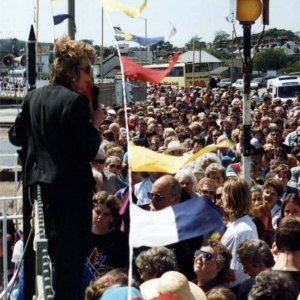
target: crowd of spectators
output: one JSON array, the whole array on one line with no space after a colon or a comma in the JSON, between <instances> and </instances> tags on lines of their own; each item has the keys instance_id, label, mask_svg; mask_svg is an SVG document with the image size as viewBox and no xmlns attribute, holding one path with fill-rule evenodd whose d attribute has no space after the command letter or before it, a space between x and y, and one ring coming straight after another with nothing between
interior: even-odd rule
<instances>
[{"instance_id":1,"label":"crowd of spectators","mask_svg":"<svg viewBox=\"0 0 300 300\"><path fill-rule=\"evenodd\" d=\"M153 85L148 88L146 101L130 102L126 107L114 106L101 108L105 111L105 118L99 128L101 143L99 150L91 165L96 184L95 188L92 231L93 241L87 258L88 268L94 279L86 290L86 299L123 299L121 295L127 295L129 286L133 299L247 299L248 295L253 299L296 299L300 291L300 95L293 101L282 102L268 91L261 95L256 91L251 99L251 182L246 182L242 177L243 136L242 117L243 96L241 92L230 87L226 89L220 88L173 88L161 85ZM130 200L145 210L158 211L189 199L206 197L217 208L224 223L220 236L201 236L164 247L134 249L133 282L128 282L127 274L129 266L128 253L130 222L129 208ZM133 143L159 153L175 156L182 156L196 153L207 146L217 145L223 141L229 141L231 146L218 147L216 151L205 154L183 167L175 174L152 172L128 172L128 142ZM268 280L278 282L272 291L273 286ZM168 298L163 298L162 294L173 294ZM174 282L183 284L178 287Z\"/></svg>"},{"instance_id":2,"label":"crowd of spectators","mask_svg":"<svg viewBox=\"0 0 300 300\"><path fill-rule=\"evenodd\" d=\"M224 228L220 228L221 236L202 236L165 247L134 249L135 262L133 268L136 287L143 282L140 289L145 299L153 299L163 293L158 291L165 273L172 283L171 274L175 276L171 271L181 272L190 285L190 292L196 294L192 282L205 292L207 299L247 299L248 295L255 299L293 299L300 291L300 266L291 257L299 257L300 249L300 240L292 240L290 247L294 250L279 251L277 236L283 232L292 231L289 222L294 224L294 235L300 234L300 175L300 95L293 101L282 102L279 98L275 98L268 89L261 95L256 90L251 98L251 182L246 182L242 177L243 136L242 115L243 98L241 92L231 88L192 88L188 89L159 85L153 85L147 89L147 101L131 102L125 107L114 106L105 108L105 118L99 129L102 141L98 154L92 164L98 192L103 190L115 195L119 199L120 213L114 226L121 229L128 236L130 227L129 198L141 208L152 211L157 211L192 198L206 197L217 207L224 222ZM128 172L128 141L156 152L174 156L182 156L196 153L207 146L217 145L223 141L229 141L231 146L218 147L216 151L205 154L183 167L175 175L155 172ZM264 298L260 295L261 283L272 277L280 281L285 275L289 282L285 286L291 286L291 293L284 298L281 290L280 296ZM186 299L172 291L164 292L178 296L170 299ZM278 275L273 269L287 272ZM260 276L266 269L269 273L264 276ZM283 262L283 255L291 264ZM107 263L102 256L103 266ZM129 190L129 181L133 188ZM102 251L99 246L98 255ZM94 299L88 295L86 299ZM116 268L125 266L115 265ZM123 249L118 249L123 254Z\"/></svg>"}]
</instances>

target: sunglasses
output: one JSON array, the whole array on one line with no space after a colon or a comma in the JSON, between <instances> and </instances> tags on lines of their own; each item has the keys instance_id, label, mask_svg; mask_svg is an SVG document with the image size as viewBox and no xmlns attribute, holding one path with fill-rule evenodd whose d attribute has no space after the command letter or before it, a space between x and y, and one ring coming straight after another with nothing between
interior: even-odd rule
<instances>
[{"instance_id":1,"label":"sunglasses","mask_svg":"<svg viewBox=\"0 0 300 300\"><path fill-rule=\"evenodd\" d=\"M155 199L159 201L161 201L167 196L164 196L159 193L154 193L148 192L147 194L148 198L152 200Z\"/></svg>"},{"instance_id":2,"label":"sunglasses","mask_svg":"<svg viewBox=\"0 0 300 300\"><path fill-rule=\"evenodd\" d=\"M89 65L85 67L79 67L79 71L80 70L86 73L86 74L90 74L92 70L93 67L90 65Z\"/></svg>"},{"instance_id":3,"label":"sunglasses","mask_svg":"<svg viewBox=\"0 0 300 300\"><path fill-rule=\"evenodd\" d=\"M222 195L223 194L217 194L215 195L216 199L221 199Z\"/></svg>"},{"instance_id":4,"label":"sunglasses","mask_svg":"<svg viewBox=\"0 0 300 300\"><path fill-rule=\"evenodd\" d=\"M114 168L121 169L122 166L120 165L111 164L110 163L109 168Z\"/></svg>"},{"instance_id":5,"label":"sunglasses","mask_svg":"<svg viewBox=\"0 0 300 300\"><path fill-rule=\"evenodd\" d=\"M196 258L201 257L207 260L208 261L210 261L212 259L213 255L211 253L201 250L197 250L196 252L195 250L194 257Z\"/></svg>"},{"instance_id":6,"label":"sunglasses","mask_svg":"<svg viewBox=\"0 0 300 300\"><path fill-rule=\"evenodd\" d=\"M215 195L215 192L214 191L202 190L200 191L204 194Z\"/></svg>"},{"instance_id":7,"label":"sunglasses","mask_svg":"<svg viewBox=\"0 0 300 300\"><path fill-rule=\"evenodd\" d=\"M105 163L105 159L96 159L92 161L94 162L92 163L99 164L104 164Z\"/></svg>"}]
</instances>

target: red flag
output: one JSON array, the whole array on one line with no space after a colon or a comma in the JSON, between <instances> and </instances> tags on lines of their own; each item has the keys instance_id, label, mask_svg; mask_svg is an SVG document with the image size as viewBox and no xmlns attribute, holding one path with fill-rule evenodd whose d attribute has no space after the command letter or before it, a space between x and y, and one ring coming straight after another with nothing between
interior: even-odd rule
<instances>
[{"instance_id":1,"label":"red flag","mask_svg":"<svg viewBox=\"0 0 300 300\"><path fill-rule=\"evenodd\" d=\"M139 80L154 83L159 83L163 78L167 76L172 69L176 63L179 57L179 53L175 53L173 56L168 68L162 71L150 69L151 68L146 68L136 63L127 57L125 56L121 56L121 62L123 66L125 76L129 78L135 80Z\"/></svg>"}]
</instances>

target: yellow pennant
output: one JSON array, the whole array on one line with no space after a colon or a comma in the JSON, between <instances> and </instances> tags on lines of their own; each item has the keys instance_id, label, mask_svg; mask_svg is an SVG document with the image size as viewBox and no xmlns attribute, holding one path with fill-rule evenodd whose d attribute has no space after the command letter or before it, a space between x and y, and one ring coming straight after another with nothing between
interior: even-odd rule
<instances>
[{"instance_id":1,"label":"yellow pennant","mask_svg":"<svg viewBox=\"0 0 300 300\"><path fill-rule=\"evenodd\" d=\"M109 12L118 10L122 10L129 16L133 18L135 18L139 16L142 11L143 11L147 4L147 0L145 0L139 8L132 8L125 6L125 5L114 0L101 0L104 9Z\"/></svg>"},{"instance_id":2,"label":"yellow pennant","mask_svg":"<svg viewBox=\"0 0 300 300\"><path fill-rule=\"evenodd\" d=\"M140 172L159 172L171 174L175 174L179 170L188 163L205 154L211 152L215 151L221 148L229 148L233 145L228 141L224 141L216 145L211 145L204 148L200 150L194 154L187 154L183 156L174 156L166 154L156 152L146 148L139 146L137 146L132 142L129 143L129 167L131 171Z\"/></svg>"}]
</instances>

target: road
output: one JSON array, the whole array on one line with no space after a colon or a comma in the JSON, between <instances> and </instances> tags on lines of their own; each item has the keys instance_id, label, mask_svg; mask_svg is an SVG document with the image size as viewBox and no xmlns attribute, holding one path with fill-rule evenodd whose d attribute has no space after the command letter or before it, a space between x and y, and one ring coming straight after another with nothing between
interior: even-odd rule
<instances>
[{"instance_id":1,"label":"road","mask_svg":"<svg viewBox=\"0 0 300 300\"><path fill-rule=\"evenodd\" d=\"M11 154L15 154L18 148L12 145L8 140L7 134L8 132L9 127L8 126L2 127L1 125L0 130L0 168L1 170L1 166L11 166L15 165L15 162L16 158L12 156L11 156ZM18 113L18 109L16 108L2 108L1 106L0 111L0 123L3 124L13 124ZM10 156L5 156L6 154L10 155Z\"/></svg>"}]
</instances>

